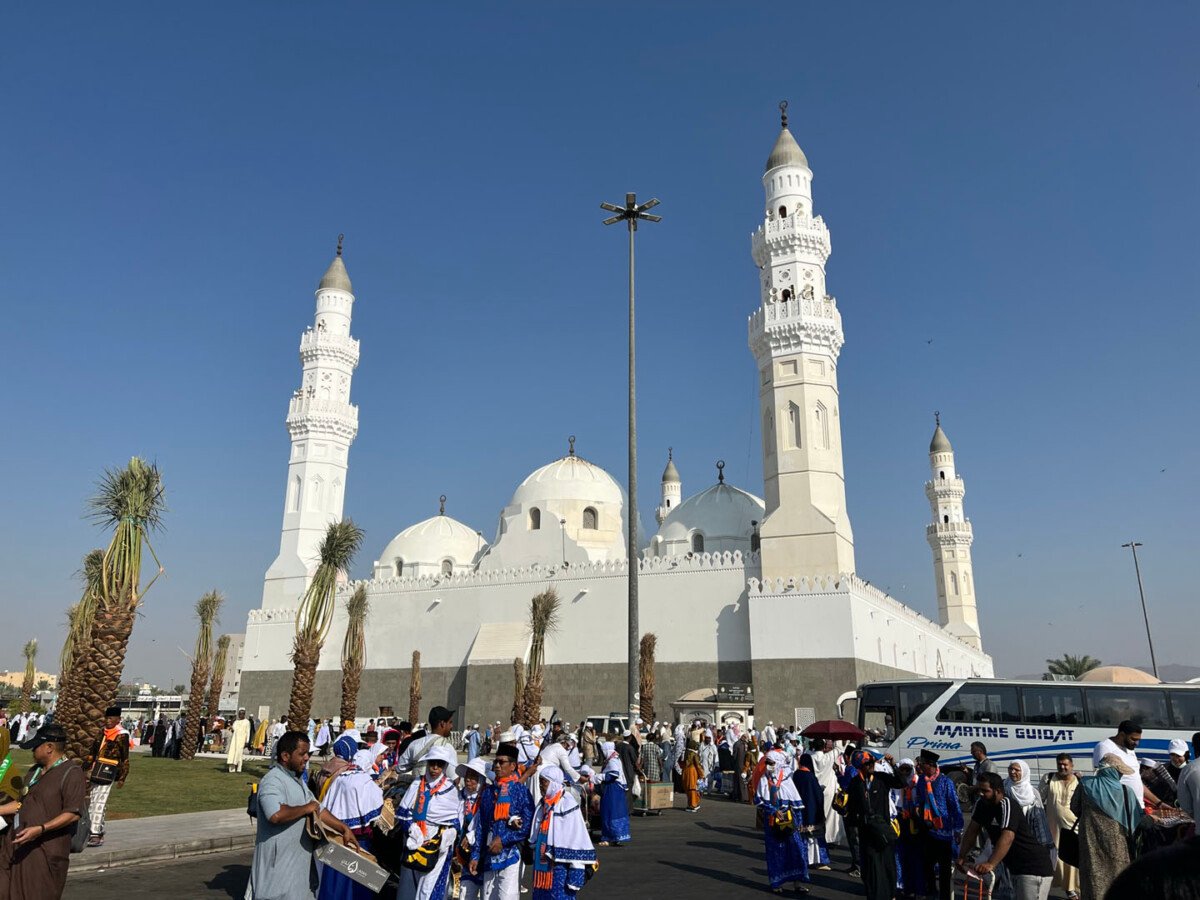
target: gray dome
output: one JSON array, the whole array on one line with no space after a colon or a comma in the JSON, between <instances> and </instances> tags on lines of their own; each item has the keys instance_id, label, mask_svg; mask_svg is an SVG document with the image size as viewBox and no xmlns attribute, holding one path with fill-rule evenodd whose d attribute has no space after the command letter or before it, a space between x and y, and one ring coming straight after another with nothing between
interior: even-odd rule
<instances>
[{"instance_id":1,"label":"gray dome","mask_svg":"<svg viewBox=\"0 0 1200 900\"><path fill-rule=\"evenodd\" d=\"M788 128L783 127L767 161L764 172L782 166L798 166L808 168L807 158Z\"/></svg>"},{"instance_id":2,"label":"gray dome","mask_svg":"<svg viewBox=\"0 0 1200 900\"><path fill-rule=\"evenodd\" d=\"M668 462L664 470L661 480L662 483L681 483L681 479L678 471L673 461L673 458L669 456Z\"/></svg>"},{"instance_id":3,"label":"gray dome","mask_svg":"<svg viewBox=\"0 0 1200 900\"><path fill-rule=\"evenodd\" d=\"M935 429L931 442L929 451L931 454L942 452L952 452L952 447L946 435L938 423Z\"/></svg>"},{"instance_id":4,"label":"gray dome","mask_svg":"<svg viewBox=\"0 0 1200 900\"><path fill-rule=\"evenodd\" d=\"M341 256L337 255L334 259L321 279L318 290L333 289L344 291L348 293L352 292L351 282Z\"/></svg>"}]
</instances>

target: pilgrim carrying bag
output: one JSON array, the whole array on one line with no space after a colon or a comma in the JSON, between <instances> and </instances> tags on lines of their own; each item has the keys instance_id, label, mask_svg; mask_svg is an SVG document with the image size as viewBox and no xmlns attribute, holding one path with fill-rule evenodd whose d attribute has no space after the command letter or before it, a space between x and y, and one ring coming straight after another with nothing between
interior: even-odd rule
<instances>
[{"instance_id":1,"label":"pilgrim carrying bag","mask_svg":"<svg viewBox=\"0 0 1200 900\"><path fill-rule=\"evenodd\" d=\"M1080 855L1080 849L1078 832L1079 820L1077 819L1074 825L1069 829L1063 829L1059 831L1058 852L1059 859L1067 865L1078 868Z\"/></svg>"},{"instance_id":2,"label":"pilgrim carrying bag","mask_svg":"<svg viewBox=\"0 0 1200 900\"><path fill-rule=\"evenodd\" d=\"M120 765L118 760L99 757L94 763L89 774L90 781L95 784L108 785L115 783L119 775Z\"/></svg>"},{"instance_id":3,"label":"pilgrim carrying bag","mask_svg":"<svg viewBox=\"0 0 1200 900\"><path fill-rule=\"evenodd\" d=\"M442 829L439 828L432 836L415 848L407 849L403 859L403 866L413 871L424 874L433 870L439 858L442 838Z\"/></svg>"}]
</instances>

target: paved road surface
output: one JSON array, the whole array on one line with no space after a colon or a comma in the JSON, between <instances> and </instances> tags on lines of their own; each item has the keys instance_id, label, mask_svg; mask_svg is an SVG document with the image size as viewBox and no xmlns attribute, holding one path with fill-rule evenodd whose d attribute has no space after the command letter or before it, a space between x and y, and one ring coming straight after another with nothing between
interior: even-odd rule
<instances>
[{"instance_id":1,"label":"paved road surface","mask_svg":"<svg viewBox=\"0 0 1200 900\"><path fill-rule=\"evenodd\" d=\"M583 893L583 897L642 897L665 898L685 895L691 900L768 896L761 837L754 827L754 809L748 806L708 800L699 814L668 810L658 817L633 819L633 843L621 848L600 849L601 870ZM139 898L242 898L249 871L250 852L234 852L70 876L65 900L135 900ZM813 872L812 898L845 898L861 896L861 883L843 873L849 862L845 852L834 848L834 872Z\"/></svg>"}]
</instances>

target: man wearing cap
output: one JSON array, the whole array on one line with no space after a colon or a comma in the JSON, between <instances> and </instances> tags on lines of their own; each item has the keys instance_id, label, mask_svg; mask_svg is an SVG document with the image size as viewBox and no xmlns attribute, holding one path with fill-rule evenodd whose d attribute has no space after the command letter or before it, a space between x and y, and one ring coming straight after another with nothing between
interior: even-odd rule
<instances>
[{"instance_id":1,"label":"man wearing cap","mask_svg":"<svg viewBox=\"0 0 1200 900\"><path fill-rule=\"evenodd\" d=\"M939 755L928 750L921 750L917 760L918 781L913 791L914 811L923 863L925 885L931 890L935 884L939 886L938 897L942 900L951 900L953 893L953 861L957 856L956 837L965 824L954 783L946 776L942 775L939 765Z\"/></svg>"},{"instance_id":2,"label":"man wearing cap","mask_svg":"<svg viewBox=\"0 0 1200 900\"><path fill-rule=\"evenodd\" d=\"M520 845L528 839L534 810L533 796L517 775L518 747L510 742L499 744L493 764L495 782L483 787L474 824L475 841L471 849L470 874L484 877L483 900L518 900L520 891Z\"/></svg>"},{"instance_id":3,"label":"man wearing cap","mask_svg":"<svg viewBox=\"0 0 1200 900\"><path fill-rule=\"evenodd\" d=\"M547 741L539 753L539 769L548 766L558 766L567 776L571 784L579 780L578 771L571 765L568 748L573 739L569 734L561 734L558 740L554 742ZM534 797L535 804L540 801L540 791L536 791Z\"/></svg>"},{"instance_id":4,"label":"man wearing cap","mask_svg":"<svg viewBox=\"0 0 1200 900\"><path fill-rule=\"evenodd\" d=\"M87 843L88 847L100 847L104 844L105 812L110 793L114 784L119 788L123 787L129 771L130 737L121 723L121 707L113 706L106 709L103 730L95 742L86 761L89 786L90 835Z\"/></svg>"},{"instance_id":5,"label":"man wearing cap","mask_svg":"<svg viewBox=\"0 0 1200 900\"><path fill-rule=\"evenodd\" d=\"M229 730L229 744L227 750L227 771L230 773L242 771L244 751L250 739L250 723L247 718L245 708L240 708L234 721Z\"/></svg>"},{"instance_id":6,"label":"man wearing cap","mask_svg":"<svg viewBox=\"0 0 1200 900\"><path fill-rule=\"evenodd\" d=\"M457 756L452 747L436 745L431 747L422 760L425 770L424 774L410 785L401 802L396 808L396 820L407 829L406 852L423 850L430 856L437 855L427 872L406 866L399 871L398 900L440 900L449 894L451 860L461 825L462 811L462 798L454 784ZM438 842L436 848L431 847L434 840Z\"/></svg>"},{"instance_id":7,"label":"man wearing cap","mask_svg":"<svg viewBox=\"0 0 1200 900\"><path fill-rule=\"evenodd\" d=\"M426 760L435 747L445 747L453 758L450 762L451 769L457 766L458 760L457 753L449 736L453 726L453 713L445 707L435 706L429 712L429 732L416 732L400 756L395 768L401 775L401 783L411 783L422 777L426 770Z\"/></svg>"},{"instance_id":8,"label":"man wearing cap","mask_svg":"<svg viewBox=\"0 0 1200 900\"><path fill-rule=\"evenodd\" d=\"M482 739L478 724L473 724L463 737L464 748L467 754L468 761L479 756Z\"/></svg>"},{"instance_id":9,"label":"man wearing cap","mask_svg":"<svg viewBox=\"0 0 1200 900\"><path fill-rule=\"evenodd\" d=\"M459 900L482 900L483 877L470 872L471 851L477 838L474 825L482 789L490 780L487 764L482 758L476 757L463 764L458 765L456 773L463 783L460 793L463 813L461 830L456 847L456 859L462 867Z\"/></svg>"},{"instance_id":10,"label":"man wearing cap","mask_svg":"<svg viewBox=\"0 0 1200 900\"><path fill-rule=\"evenodd\" d=\"M868 900L892 900L896 890L896 871L894 845L898 832L892 812L891 791L904 788L904 781L895 774L875 771L875 757L869 751L859 750L852 755L852 766L855 773L846 786L848 797L845 822L857 829L865 894Z\"/></svg>"},{"instance_id":11,"label":"man wearing cap","mask_svg":"<svg viewBox=\"0 0 1200 900\"><path fill-rule=\"evenodd\" d=\"M33 752L35 764L24 779L29 789L22 801L0 805L0 813L16 816L6 871L0 871L0 888L6 900L58 900L64 891L69 863L73 826L78 822L85 802L85 779L81 768L68 762L66 755L66 733L60 725L50 724L42 727L20 746Z\"/></svg>"}]
</instances>

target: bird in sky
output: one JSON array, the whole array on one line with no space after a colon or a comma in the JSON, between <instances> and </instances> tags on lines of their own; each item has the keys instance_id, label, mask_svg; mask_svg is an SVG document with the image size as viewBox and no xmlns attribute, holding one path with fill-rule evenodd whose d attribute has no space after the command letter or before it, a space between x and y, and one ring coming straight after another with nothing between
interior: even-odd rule
<instances>
[{"instance_id":1,"label":"bird in sky","mask_svg":"<svg viewBox=\"0 0 1200 900\"><path fill-rule=\"evenodd\" d=\"M926 340L927 345L934 343L932 338Z\"/></svg>"}]
</instances>

